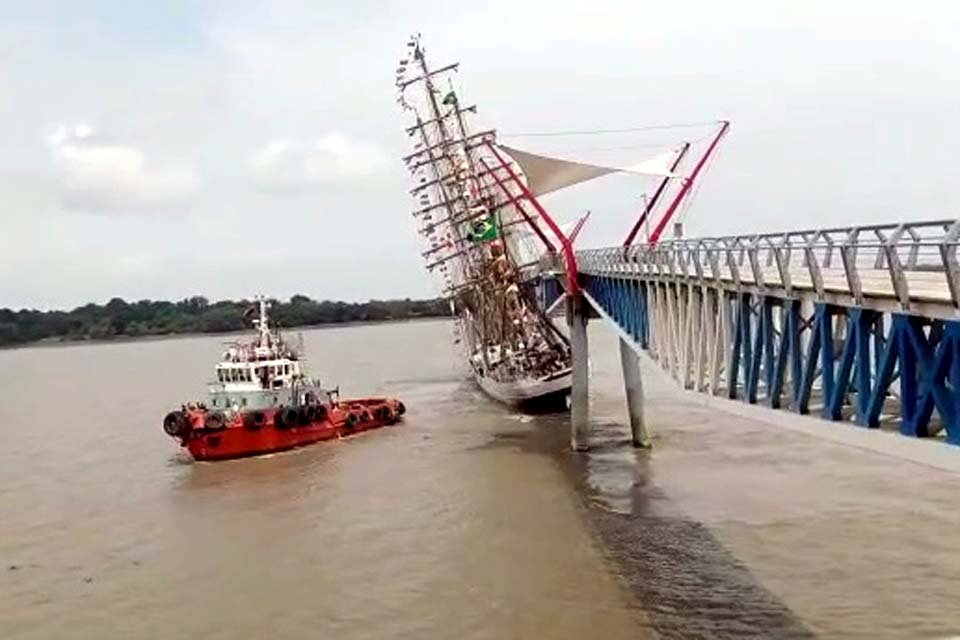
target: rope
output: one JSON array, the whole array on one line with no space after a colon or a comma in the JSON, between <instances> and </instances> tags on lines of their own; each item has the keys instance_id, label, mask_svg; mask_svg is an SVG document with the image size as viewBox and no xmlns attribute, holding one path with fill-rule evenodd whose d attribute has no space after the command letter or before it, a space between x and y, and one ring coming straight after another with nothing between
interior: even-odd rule
<instances>
[{"instance_id":1,"label":"rope","mask_svg":"<svg viewBox=\"0 0 960 640\"><path fill-rule=\"evenodd\" d=\"M570 149L550 150L549 153L560 154L587 153L636 149L645 148L663 148L666 150L671 146L663 143L648 143L644 144L628 145L608 147L595 147Z\"/></svg>"},{"instance_id":2,"label":"rope","mask_svg":"<svg viewBox=\"0 0 960 640\"><path fill-rule=\"evenodd\" d=\"M698 179L690 193L689 192L681 206L681 210L676 220L687 223L686 215L700 191L715 161L721 152L722 147L718 146L708 159Z\"/></svg>"},{"instance_id":3,"label":"rope","mask_svg":"<svg viewBox=\"0 0 960 640\"><path fill-rule=\"evenodd\" d=\"M551 150L547 153L562 154L589 153L611 151L629 150L645 148L661 148L665 150L677 149L678 145L674 143L654 142L649 143L641 143L637 144L606 147L596 147L572 149ZM685 141L692 145L695 145L709 138L713 138L714 132L710 132L699 137Z\"/></svg>"},{"instance_id":4,"label":"rope","mask_svg":"<svg viewBox=\"0 0 960 640\"><path fill-rule=\"evenodd\" d=\"M536 132L505 133L501 136L507 138L530 137L549 137L564 136L610 134L649 131L682 128L688 128L699 127L717 124L717 121L704 121L706 122L684 123L678 123L659 125L655 125L617 129L600 129L590 130L568 131Z\"/></svg>"}]
</instances>

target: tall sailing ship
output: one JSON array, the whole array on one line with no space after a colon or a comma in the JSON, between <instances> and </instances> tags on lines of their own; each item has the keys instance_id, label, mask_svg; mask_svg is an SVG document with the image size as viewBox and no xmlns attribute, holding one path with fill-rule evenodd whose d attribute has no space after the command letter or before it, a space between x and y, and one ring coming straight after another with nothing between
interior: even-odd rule
<instances>
[{"instance_id":1,"label":"tall sailing ship","mask_svg":"<svg viewBox=\"0 0 960 640\"><path fill-rule=\"evenodd\" d=\"M469 123L477 107L464 105L451 80L458 64L430 68L419 37L413 37L397 69L398 102L411 115L411 124L406 130L412 141L413 151L403 159L415 181L411 192L416 203L413 215L427 246L423 254L429 271L440 274L456 323L457 333L478 384L490 397L517 407L562 408L569 393L571 382L571 355L568 340L538 304L528 284L537 273L541 255L530 232L531 214L519 206L515 185L522 179L519 166L494 146L495 130L473 131Z\"/></svg>"}]
</instances>

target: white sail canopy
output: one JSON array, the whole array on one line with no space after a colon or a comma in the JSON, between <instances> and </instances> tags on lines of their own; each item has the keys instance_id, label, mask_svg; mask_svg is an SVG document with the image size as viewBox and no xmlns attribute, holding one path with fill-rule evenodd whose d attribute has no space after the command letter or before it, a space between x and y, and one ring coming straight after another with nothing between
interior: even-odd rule
<instances>
[{"instance_id":1,"label":"white sail canopy","mask_svg":"<svg viewBox=\"0 0 960 640\"><path fill-rule=\"evenodd\" d=\"M659 154L635 164L630 165L619 170L620 171L637 174L674 178L682 176L670 170L679 155L679 150L673 149Z\"/></svg>"},{"instance_id":2,"label":"white sail canopy","mask_svg":"<svg viewBox=\"0 0 960 640\"><path fill-rule=\"evenodd\" d=\"M499 146L519 165L525 176L528 188L534 195L539 196L613 173L628 173L652 176L671 177L679 177L669 170L676 157L677 151L668 151L633 165L625 167L606 166L572 161L533 153L503 145Z\"/></svg>"}]
</instances>

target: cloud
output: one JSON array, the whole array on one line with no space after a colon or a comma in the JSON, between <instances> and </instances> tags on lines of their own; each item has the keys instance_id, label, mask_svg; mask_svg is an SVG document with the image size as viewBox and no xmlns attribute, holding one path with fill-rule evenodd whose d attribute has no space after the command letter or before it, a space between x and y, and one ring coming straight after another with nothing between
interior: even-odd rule
<instances>
[{"instance_id":1,"label":"cloud","mask_svg":"<svg viewBox=\"0 0 960 640\"><path fill-rule=\"evenodd\" d=\"M375 144L351 139L337 132L331 132L317 140L307 141L284 138L275 139L250 155L250 168L255 182L265 189L290 189L346 182L369 177L378 173L386 166L386 155Z\"/></svg>"},{"instance_id":2,"label":"cloud","mask_svg":"<svg viewBox=\"0 0 960 640\"><path fill-rule=\"evenodd\" d=\"M57 178L62 204L67 208L96 212L128 212L163 209L185 205L200 189L200 178L192 166L154 166L148 163L145 153L139 147L99 139L93 127L83 122L68 128L61 125L48 138L52 159L57 171Z\"/></svg>"}]
</instances>

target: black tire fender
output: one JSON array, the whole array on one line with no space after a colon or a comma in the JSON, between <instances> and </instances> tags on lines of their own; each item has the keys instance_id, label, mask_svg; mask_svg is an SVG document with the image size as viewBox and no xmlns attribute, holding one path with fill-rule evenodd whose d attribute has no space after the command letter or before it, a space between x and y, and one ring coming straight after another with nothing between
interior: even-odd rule
<instances>
[{"instance_id":1,"label":"black tire fender","mask_svg":"<svg viewBox=\"0 0 960 640\"><path fill-rule=\"evenodd\" d=\"M174 411L167 414L163 421L163 429L165 433L171 437L182 437L188 434L191 430L190 421L184 412L180 411Z\"/></svg>"},{"instance_id":2,"label":"black tire fender","mask_svg":"<svg viewBox=\"0 0 960 640\"><path fill-rule=\"evenodd\" d=\"M261 429L263 422L263 417L261 413L259 422L254 413L244 413L242 416L243 427L250 431L257 431Z\"/></svg>"},{"instance_id":3,"label":"black tire fender","mask_svg":"<svg viewBox=\"0 0 960 640\"><path fill-rule=\"evenodd\" d=\"M204 427L209 431L219 431L225 428L226 424L226 420L224 415L217 411L207 413L204 417Z\"/></svg>"}]
</instances>

